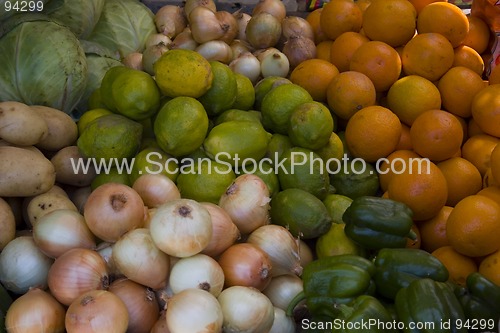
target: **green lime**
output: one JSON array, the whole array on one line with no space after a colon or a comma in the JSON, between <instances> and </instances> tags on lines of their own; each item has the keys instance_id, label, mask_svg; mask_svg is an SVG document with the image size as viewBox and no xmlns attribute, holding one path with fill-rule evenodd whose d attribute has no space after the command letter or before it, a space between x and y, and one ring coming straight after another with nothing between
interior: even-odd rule
<instances>
[{"instance_id":1,"label":"green lime","mask_svg":"<svg viewBox=\"0 0 500 333\"><path fill-rule=\"evenodd\" d=\"M293 146L290 139L287 135L277 134L279 133L273 133L267 148L266 156L274 161L279 161L284 152L292 148Z\"/></svg>"},{"instance_id":2,"label":"green lime","mask_svg":"<svg viewBox=\"0 0 500 333\"><path fill-rule=\"evenodd\" d=\"M293 110L290 117L290 121L288 129L288 135L292 143L297 146L314 150L314 149L318 149L327 145L334 127L333 119L329 110L325 105L319 102L313 101L300 104Z\"/></svg>"},{"instance_id":3,"label":"green lime","mask_svg":"<svg viewBox=\"0 0 500 333\"><path fill-rule=\"evenodd\" d=\"M345 139L345 131L341 131L337 133L337 134L341 141L342 142L344 154L346 158L351 158L352 156L352 154L350 152Z\"/></svg>"},{"instance_id":4,"label":"green lime","mask_svg":"<svg viewBox=\"0 0 500 333\"><path fill-rule=\"evenodd\" d=\"M125 159L135 156L141 144L142 132L142 126L138 123L124 116L116 114L112 114L99 117L90 122L77 140L77 145L82 155L88 158L103 159L108 160L112 158Z\"/></svg>"},{"instance_id":5,"label":"green lime","mask_svg":"<svg viewBox=\"0 0 500 333\"><path fill-rule=\"evenodd\" d=\"M337 159L342 160L344 153L344 148L343 143L339 136L335 132L331 132L328 142L326 145L318 149L314 150L327 164L329 160Z\"/></svg>"},{"instance_id":6,"label":"green lime","mask_svg":"<svg viewBox=\"0 0 500 333\"><path fill-rule=\"evenodd\" d=\"M367 254L364 248L349 238L344 232L345 224L341 224L333 223L328 231L317 239L315 247L317 257L320 258L339 255L348 254L356 255L364 257Z\"/></svg>"},{"instance_id":7,"label":"green lime","mask_svg":"<svg viewBox=\"0 0 500 333\"><path fill-rule=\"evenodd\" d=\"M268 92L264 98L261 105L262 121L266 129L272 132L287 135L291 115L294 109L299 105L308 102L312 102L313 100L309 92L300 86L295 84L282 84Z\"/></svg>"},{"instance_id":8,"label":"green lime","mask_svg":"<svg viewBox=\"0 0 500 333\"><path fill-rule=\"evenodd\" d=\"M246 166L242 167L243 173L248 173L256 175L260 177L266 184L268 188L270 193L270 197L272 197L279 192L280 188L279 181L277 174L274 169L273 165L268 161L264 160L260 160L258 164L246 167Z\"/></svg>"},{"instance_id":9,"label":"green lime","mask_svg":"<svg viewBox=\"0 0 500 333\"><path fill-rule=\"evenodd\" d=\"M255 121L261 123L261 116L260 112L256 111L249 111L237 109L230 109L223 112L218 116L216 117L215 121L215 125L225 122L233 120L250 121Z\"/></svg>"},{"instance_id":10,"label":"green lime","mask_svg":"<svg viewBox=\"0 0 500 333\"><path fill-rule=\"evenodd\" d=\"M218 204L220 198L236 177L234 171L227 165L213 161L208 158L200 160L194 160L193 163L188 163L182 167L176 181L178 187L182 197L195 200L199 202L209 202Z\"/></svg>"},{"instance_id":11,"label":"green lime","mask_svg":"<svg viewBox=\"0 0 500 333\"><path fill-rule=\"evenodd\" d=\"M88 108L89 110L101 108L106 108L105 104L102 101L101 97L100 88L98 88L94 90L89 97L88 102Z\"/></svg>"},{"instance_id":12,"label":"green lime","mask_svg":"<svg viewBox=\"0 0 500 333\"><path fill-rule=\"evenodd\" d=\"M161 108L156 117L154 123L154 133L157 139L159 146L167 153L176 157L186 155L196 150L202 145L208 130L208 117L202 104L197 100L191 97L176 97L169 101Z\"/></svg>"},{"instance_id":13,"label":"green lime","mask_svg":"<svg viewBox=\"0 0 500 333\"><path fill-rule=\"evenodd\" d=\"M205 108L209 116L215 116L233 107L237 93L237 83L235 74L229 67L229 66L218 61L210 61L211 70L213 74L213 79L212 84L208 91L198 98Z\"/></svg>"},{"instance_id":14,"label":"green lime","mask_svg":"<svg viewBox=\"0 0 500 333\"><path fill-rule=\"evenodd\" d=\"M179 172L179 164L177 159L161 150L160 148L150 147L142 150L135 156L131 174L130 177L132 184L143 174L163 174L175 182Z\"/></svg>"},{"instance_id":15,"label":"green lime","mask_svg":"<svg viewBox=\"0 0 500 333\"><path fill-rule=\"evenodd\" d=\"M324 200L323 198L323 202L328 210L331 217L332 217L333 223L344 223L342 217L345 211L352 203L353 199L343 195L339 194L328 194Z\"/></svg>"},{"instance_id":16,"label":"green lime","mask_svg":"<svg viewBox=\"0 0 500 333\"><path fill-rule=\"evenodd\" d=\"M246 76L242 74L234 72L235 77L236 81L237 90L235 100L232 106L233 109L248 110L252 109L254 105L255 99L255 90L251 80Z\"/></svg>"},{"instance_id":17,"label":"green lime","mask_svg":"<svg viewBox=\"0 0 500 333\"><path fill-rule=\"evenodd\" d=\"M183 49L172 49L165 53L155 62L154 67L155 80L163 94L170 97L176 97L183 96L197 98L206 93L212 85L213 75L210 64L202 55L195 51Z\"/></svg>"},{"instance_id":18,"label":"green lime","mask_svg":"<svg viewBox=\"0 0 500 333\"><path fill-rule=\"evenodd\" d=\"M155 138L154 130L154 126L153 117L148 117L148 118L138 121L143 127L143 139L148 138Z\"/></svg>"},{"instance_id":19,"label":"green lime","mask_svg":"<svg viewBox=\"0 0 500 333\"><path fill-rule=\"evenodd\" d=\"M335 189L335 193L344 195L352 199L366 195L376 195L379 188L379 180L378 175L374 166L358 158L356 159L344 159L338 163L331 163L328 167L330 173L331 171L330 182Z\"/></svg>"},{"instance_id":20,"label":"green lime","mask_svg":"<svg viewBox=\"0 0 500 333\"><path fill-rule=\"evenodd\" d=\"M283 190L276 194L271 201L271 210L270 208L271 223L283 226L289 229L294 237L299 237L303 239L311 239L321 236L329 230L332 223L332 219L329 215L327 210L322 201L310 193L300 189L292 188Z\"/></svg>"},{"instance_id":21,"label":"green lime","mask_svg":"<svg viewBox=\"0 0 500 333\"><path fill-rule=\"evenodd\" d=\"M113 91L112 86L116 79L121 73L126 72L133 69L123 66L115 66L108 69L102 78L99 93L100 100L102 104L104 104L105 108L116 113L117 111L113 95Z\"/></svg>"},{"instance_id":22,"label":"green lime","mask_svg":"<svg viewBox=\"0 0 500 333\"><path fill-rule=\"evenodd\" d=\"M83 131L89 123L93 120L98 118L102 116L113 114L113 112L103 108L96 108L98 109L93 109L89 110L82 114L82 115L78 121L77 124L79 134L83 133Z\"/></svg>"},{"instance_id":23,"label":"green lime","mask_svg":"<svg viewBox=\"0 0 500 333\"><path fill-rule=\"evenodd\" d=\"M129 176L126 172L119 172L116 168L112 168L106 173L100 173L95 176L90 185L92 190L94 190L101 185L108 183L118 183L126 185L131 187L131 182Z\"/></svg>"},{"instance_id":24,"label":"green lime","mask_svg":"<svg viewBox=\"0 0 500 333\"><path fill-rule=\"evenodd\" d=\"M156 138L147 137L143 137L141 143L140 149L138 150L142 150L148 148L156 148L161 149L158 144L156 140Z\"/></svg>"},{"instance_id":25,"label":"green lime","mask_svg":"<svg viewBox=\"0 0 500 333\"><path fill-rule=\"evenodd\" d=\"M290 80L286 78L277 76L269 76L264 78L257 82L254 88L255 92L255 97L254 108L260 111L261 109L262 101L266 94L274 88L282 84L293 84Z\"/></svg>"}]
</instances>

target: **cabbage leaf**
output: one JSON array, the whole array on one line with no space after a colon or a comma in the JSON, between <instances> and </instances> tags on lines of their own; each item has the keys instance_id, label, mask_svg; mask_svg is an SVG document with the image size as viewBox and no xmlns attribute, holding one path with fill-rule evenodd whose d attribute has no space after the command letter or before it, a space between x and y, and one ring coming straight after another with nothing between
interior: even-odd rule
<instances>
[{"instance_id":1,"label":"cabbage leaf","mask_svg":"<svg viewBox=\"0 0 500 333\"><path fill-rule=\"evenodd\" d=\"M93 30L99 19L104 8L105 0L63 0L61 5L58 4L58 8L53 10L50 3L47 7L48 16L55 21L66 26L79 38L87 38Z\"/></svg>"}]
</instances>

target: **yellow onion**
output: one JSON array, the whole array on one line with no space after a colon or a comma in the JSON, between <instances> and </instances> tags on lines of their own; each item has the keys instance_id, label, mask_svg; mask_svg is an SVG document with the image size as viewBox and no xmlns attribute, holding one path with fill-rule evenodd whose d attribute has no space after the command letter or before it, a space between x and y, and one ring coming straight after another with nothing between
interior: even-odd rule
<instances>
[{"instance_id":1,"label":"yellow onion","mask_svg":"<svg viewBox=\"0 0 500 333\"><path fill-rule=\"evenodd\" d=\"M287 11L285 6L282 0L260 0L255 6L252 11L252 16L263 12L271 14L275 17L281 22L286 16Z\"/></svg>"},{"instance_id":2,"label":"yellow onion","mask_svg":"<svg viewBox=\"0 0 500 333\"><path fill-rule=\"evenodd\" d=\"M249 14L240 11L236 11L233 15L236 19L238 27L238 34L236 38L240 40L245 41L247 40L246 35L246 28L249 20L253 17Z\"/></svg>"},{"instance_id":3,"label":"yellow onion","mask_svg":"<svg viewBox=\"0 0 500 333\"><path fill-rule=\"evenodd\" d=\"M271 328L267 333L296 333L296 325L294 319L291 317L287 316L285 311L279 308L274 307L274 317L273 324Z\"/></svg>"},{"instance_id":4,"label":"yellow onion","mask_svg":"<svg viewBox=\"0 0 500 333\"><path fill-rule=\"evenodd\" d=\"M263 49L275 46L280 39L282 33L281 22L277 18L270 14L265 12L261 12L261 13L253 15L249 21L246 27L246 37L248 42L256 49Z\"/></svg>"},{"instance_id":5,"label":"yellow onion","mask_svg":"<svg viewBox=\"0 0 500 333\"><path fill-rule=\"evenodd\" d=\"M225 33L225 31L222 25L215 14L212 10L206 7L202 6L197 6L190 12L189 17L191 32L194 40L200 44L213 40L219 39L223 37Z\"/></svg>"},{"instance_id":6,"label":"yellow onion","mask_svg":"<svg viewBox=\"0 0 500 333\"><path fill-rule=\"evenodd\" d=\"M230 62L229 65L233 72L241 74L249 78L252 83L255 84L257 83L260 77L261 69L261 65L259 61L256 56L255 56L250 52L244 52Z\"/></svg>"},{"instance_id":7,"label":"yellow onion","mask_svg":"<svg viewBox=\"0 0 500 333\"><path fill-rule=\"evenodd\" d=\"M207 209L211 217L212 225L212 236L208 245L200 252L212 257L216 257L237 241L241 236L240 232L236 225L232 221L226 211L216 204L207 202L200 203Z\"/></svg>"},{"instance_id":8,"label":"yellow onion","mask_svg":"<svg viewBox=\"0 0 500 333\"><path fill-rule=\"evenodd\" d=\"M124 276L117 268L112 256L113 249L114 243L100 242L102 243L98 244L96 250L99 254L104 260L106 264L108 274L110 281L111 281L119 277L123 277Z\"/></svg>"},{"instance_id":9,"label":"yellow onion","mask_svg":"<svg viewBox=\"0 0 500 333\"><path fill-rule=\"evenodd\" d=\"M148 36L145 43L145 48L147 48L154 45L163 44L168 46L172 43L171 39L165 35L160 33L155 33Z\"/></svg>"},{"instance_id":10,"label":"yellow onion","mask_svg":"<svg viewBox=\"0 0 500 333\"><path fill-rule=\"evenodd\" d=\"M48 286L53 296L61 303L65 305L69 305L78 297L83 293L93 290L100 290L109 288L109 279L106 264L104 260L96 251L82 248L77 248L67 251L56 259L50 268L48 275Z\"/></svg>"},{"instance_id":11,"label":"yellow onion","mask_svg":"<svg viewBox=\"0 0 500 333\"><path fill-rule=\"evenodd\" d=\"M237 286L241 286L252 287L259 290L263 290L269 283L272 277L272 264L270 259L266 253L255 245L248 243L238 243L231 246L219 256L218 262L224 273L226 287Z\"/></svg>"},{"instance_id":12,"label":"yellow onion","mask_svg":"<svg viewBox=\"0 0 500 333\"><path fill-rule=\"evenodd\" d=\"M170 332L167 325L166 318L166 311L162 310L160 313L160 316L152 328L150 332L151 333L170 333Z\"/></svg>"},{"instance_id":13,"label":"yellow onion","mask_svg":"<svg viewBox=\"0 0 500 333\"><path fill-rule=\"evenodd\" d=\"M164 53L168 52L170 44L160 43L158 44L152 45L144 49L143 53L142 62L143 71L144 71L151 75L154 75L154 64Z\"/></svg>"},{"instance_id":14,"label":"yellow onion","mask_svg":"<svg viewBox=\"0 0 500 333\"><path fill-rule=\"evenodd\" d=\"M234 15L226 11L215 11L215 15L224 30L224 34L219 40L223 41L229 44L238 36L239 30L238 23Z\"/></svg>"},{"instance_id":15,"label":"yellow onion","mask_svg":"<svg viewBox=\"0 0 500 333\"><path fill-rule=\"evenodd\" d=\"M289 73L290 69L290 64L288 59L286 55L280 51L274 51L268 52L262 54L260 65L261 73L262 77L276 76L281 77L287 77Z\"/></svg>"},{"instance_id":16,"label":"yellow onion","mask_svg":"<svg viewBox=\"0 0 500 333\"><path fill-rule=\"evenodd\" d=\"M149 208L154 208L168 201L175 199L179 199L181 196L176 184L164 174L143 174L136 179L132 186L132 187L141 197L145 205Z\"/></svg>"},{"instance_id":17,"label":"yellow onion","mask_svg":"<svg viewBox=\"0 0 500 333\"><path fill-rule=\"evenodd\" d=\"M52 295L45 291L38 288L33 288L13 301L6 314L5 321L5 327L9 333L47 332L57 333L60 332L65 332L65 308Z\"/></svg>"},{"instance_id":18,"label":"yellow onion","mask_svg":"<svg viewBox=\"0 0 500 333\"><path fill-rule=\"evenodd\" d=\"M286 56L289 60L290 66L293 69L302 62L306 60L315 58L317 53L316 46L313 40L308 38L302 37L291 37L286 41L283 47L282 51Z\"/></svg>"},{"instance_id":19,"label":"yellow onion","mask_svg":"<svg viewBox=\"0 0 500 333\"><path fill-rule=\"evenodd\" d=\"M127 308L121 299L117 295L105 290L93 290L84 293L77 297L68 307L65 317L65 323L67 331L71 333L96 333L100 332L113 333L124 333L127 329L129 320Z\"/></svg>"},{"instance_id":20,"label":"yellow onion","mask_svg":"<svg viewBox=\"0 0 500 333\"><path fill-rule=\"evenodd\" d=\"M249 52L253 49L249 43L244 40L236 39L229 44L230 48L231 47L233 55L233 60L240 56L240 55L244 53Z\"/></svg>"},{"instance_id":21,"label":"yellow onion","mask_svg":"<svg viewBox=\"0 0 500 333\"><path fill-rule=\"evenodd\" d=\"M178 6L172 5L164 5L158 9L154 17L154 21L158 32L170 38L177 36L187 25L187 19L184 12L184 9Z\"/></svg>"},{"instance_id":22,"label":"yellow onion","mask_svg":"<svg viewBox=\"0 0 500 333\"><path fill-rule=\"evenodd\" d=\"M196 48L199 44L194 40L190 27L188 26L180 33L174 38L170 46L171 49L182 49L195 50Z\"/></svg>"},{"instance_id":23,"label":"yellow onion","mask_svg":"<svg viewBox=\"0 0 500 333\"><path fill-rule=\"evenodd\" d=\"M212 40L201 44L196 47L195 51L199 53L206 59L209 61L217 61L221 62L225 64L229 64L233 57L233 53L231 47L225 42L221 40Z\"/></svg>"},{"instance_id":24,"label":"yellow onion","mask_svg":"<svg viewBox=\"0 0 500 333\"><path fill-rule=\"evenodd\" d=\"M311 248L307 243L302 240L299 240L299 253L301 266L304 267L309 263L314 260L314 256L313 252Z\"/></svg>"},{"instance_id":25,"label":"yellow onion","mask_svg":"<svg viewBox=\"0 0 500 333\"><path fill-rule=\"evenodd\" d=\"M282 24L282 36L286 41L290 38L299 37L310 38L308 39L314 40L314 32L312 27L309 22L305 19L301 17L297 16L288 16L283 19Z\"/></svg>"},{"instance_id":26,"label":"yellow onion","mask_svg":"<svg viewBox=\"0 0 500 333\"><path fill-rule=\"evenodd\" d=\"M295 275L288 274L277 276L272 278L268 286L262 291L270 300L274 306L286 311L289 305L293 298L303 291L303 282L301 278Z\"/></svg>"},{"instance_id":27,"label":"yellow onion","mask_svg":"<svg viewBox=\"0 0 500 333\"><path fill-rule=\"evenodd\" d=\"M158 319L160 314L159 304L158 304L155 293L150 289L129 279L123 278L112 282L109 287L109 291L118 296L124 303L128 311L129 321L127 331L129 333L148 333L154 325Z\"/></svg>"},{"instance_id":28,"label":"yellow onion","mask_svg":"<svg viewBox=\"0 0 500 333\"><path fill-rule=\"evenodd\" d=\"M190 15L194 8L199 7L205 7L215 13L217 9L216 10L216 5L214 1L212 0L186 0L184 4L184 11L187 18L189 19Z\"/></svg>"},{"instance_id":29,"label":"yellow onion","mask_svg":"<svg viewBox=\"0 0 500 333\"><path fill-rule=\"evenodd\" d=\"M142 60L143 54L140 52L132 52L127 55L123 58L122 62L124 66L129 68L143 71Z\"/></svg>"},{"instance_id":30,"label":"yellow onion","mask_svg":"<svg viewBox=\"0 0 500 333\"><path fill-rule=\"evenodd\" d=\"M91 194L88 199L84 209L84 216L87 224L92 233L102 240L109 242L115 242L124 234L128 231L142 226L144 221L146 208L141 198L137 192L127 185L116 183L106 183L96 188Z\"/></svg>"}]
</instances>

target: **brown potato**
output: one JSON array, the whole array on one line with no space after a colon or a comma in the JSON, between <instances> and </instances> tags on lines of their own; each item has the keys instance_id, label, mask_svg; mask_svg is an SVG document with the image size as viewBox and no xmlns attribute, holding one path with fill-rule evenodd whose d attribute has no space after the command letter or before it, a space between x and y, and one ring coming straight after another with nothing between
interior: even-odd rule
<instances>
[{"instance_id":1,"label":"brown potato","mask_svg":"<svg viewBox=\"0 0 500 333\"><path fill-rule=\"evenodd\" d=\"M23 103L12 101L7 101L5 102L0 102L0 138L15 145L25 146L34 145L38 143L48 136L49 130L47 123L42 116L33 110L27 105Z\"/></svg>"},{"instance_id":2,"label":"brown potato","mask_svg":"<svg viewBox=\"0 0 500 333\"><path fill-rule=\"evenodd\" d=\"M15 238L16 228L16 223L14 214L10 206L4 199L0 198L0 251L13 239Z\"/></svg>"},{"instance_id":3,"label":"brown potato","mask_svg":"<svg viewBox=\"0 0 500 333\"><path fill-rule=\"evenodd\" d=\"M87 160L80 153L77 146L67 146L58 151L51 159L56 171L56 181L63 184L75 186L89 186L95 177L96 173L94 168L89 168L88 172L84 172L83 170L75 170L79 159Z\"/></svg>"},{"instance_id":4,"label":"brown potato","mask_svg":"<svg viewBox=\"0 0 500 333\"><path fill-rule=\"evenodd\" d=\"M45 121L48 126L48 135L44 137L41 141L36 144L37 147L44 150L53 151L57 151L67 146L73 145L76 141L78 137L78 130L77 125L73 119L67 114L57 109L45 106L38 105L34 105L29 107L40 115Z\"/></svg>"},{"instance_id":5,"label":"brown potato","mask_svg":"<svg viewBox=\"0 0 500 333\"><path fill-rule=\"evenodd\" d=\"M49 192L38 195L31 199L27 207L27 213L29 221L32 227L40 218L53 211L61 209L69 209L78 212L77 208L67 195L63 195Z\"/></svg>"}]
</instances>

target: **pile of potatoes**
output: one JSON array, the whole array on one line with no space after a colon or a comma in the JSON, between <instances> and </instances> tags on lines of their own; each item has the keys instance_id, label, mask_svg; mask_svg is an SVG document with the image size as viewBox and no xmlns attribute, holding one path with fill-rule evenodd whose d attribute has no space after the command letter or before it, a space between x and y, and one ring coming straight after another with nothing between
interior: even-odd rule
<instances>
[{"instance_id":1,"label":"pile of potatoes","mask_svg":"<svg viewBox=\"0 0 500 333\"><path fill-rule=\"evenodd\" d=\"M16 237L16 231L22 225L29 226L42 216L53 210L65 208L80 211L83 207L83 202L75 200L79 197L86 198L77 192L90 192L90 184L95 176L94 172L75 174L71 164L71 159L83 158L79 152L76 143L78 136L78 129L74 120L64 112L50 107L35 105L30 106L19 102L12 101L0 102L0 252L9 241ZM68 189L73 189L70 196Z\"/></svg>"}]
</instances>

